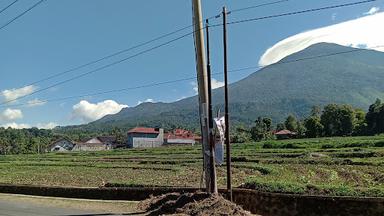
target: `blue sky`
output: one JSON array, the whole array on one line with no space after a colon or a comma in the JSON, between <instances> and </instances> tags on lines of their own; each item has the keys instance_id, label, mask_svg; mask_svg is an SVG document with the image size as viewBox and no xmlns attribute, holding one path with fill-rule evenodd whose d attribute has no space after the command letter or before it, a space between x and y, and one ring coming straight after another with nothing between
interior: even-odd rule
<instances>
[{"instance_id":1,"label":"blue sky","mask_svg":"<svg viewBox=\"0 0 384 216\"><path fill-rule=\"evenodd\" d=\"M0 90L2 94L0 101L5 101L7 91L11 94L30 83L154 38L161 35L191 24L191 0L48 0L0 31ZM192 37L187 37L174 43L93 74L16 101L0 107L0 125L19 127L37 126L44 127L59 125L81 124L101 117L106 114L116 112L126 106L136 106L139 101L171 102L186 97L195 95L193 82L189 81L123 92L41 104L37 106L14 107L15 104L47 99L51 99L143 85L155 82L160 82L196 76L195 63ZM229 68L234 69L259 65L260 57L271 47L283 40L302 32L352 20L370 15L365 13L374 8L384 8L383 0L362 5L281 18L271 19L229 26L228 32L229 42ZM354 2L350 0L291 0L283 3L230 14L228 20L232 21L325 6ZM192 31L188 29L180 33L114 58L51 80L35 84L33 89L40 89L136 53ZM220 13L222 6L226 5L231 10L274 1L234 0L230 1L216 0L203 0L203 17L210 17ZM222 51L221 28L214 28L211 33L212 65L214 73L222 71ZM0 15L0 26L6 22L39 0L21 0ZM230 81L234 82L254 72L254 69L230 74ZM0 0L0 9L12 2L14 0ZM222 80L222 76L215 76L218 86ZM220 19L213 19L211 23L220 23ZM22 89L19 93L27 92L32 89Z\"/></svg>"}]
</instances>

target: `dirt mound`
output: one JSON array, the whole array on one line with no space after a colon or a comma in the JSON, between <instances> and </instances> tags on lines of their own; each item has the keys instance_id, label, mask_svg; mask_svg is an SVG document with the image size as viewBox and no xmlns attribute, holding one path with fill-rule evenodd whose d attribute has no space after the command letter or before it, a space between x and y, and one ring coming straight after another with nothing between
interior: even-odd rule
<instances>
[{"instance_id":1,"label":"dirt mound","mask_svg":"<svg viewBox=\"0 0 384 216\"><path fill-rule=\"evenodd\" d=\"M217 215L225 215L242 216L246 216L251 215L249 212L245 211L239 206L225 199L219 195L210 195L206 193L199 192L197 193L187 193L185 194L173 193L151 198L141 202L139 205L140 209L148 212L148 215L190 215L194 216Z\"/></svg>"}]
</instances>

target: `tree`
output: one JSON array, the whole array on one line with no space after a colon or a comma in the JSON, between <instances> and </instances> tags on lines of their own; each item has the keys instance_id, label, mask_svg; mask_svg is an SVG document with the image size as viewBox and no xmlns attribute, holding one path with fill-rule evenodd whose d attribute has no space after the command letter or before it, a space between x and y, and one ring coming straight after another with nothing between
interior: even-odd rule
<instances>
[{"instance_id":1,"label":"tree","mask_svg":"<svg viewBox=\"0 0 384 216\"><path fill-rule=\"evenodd\" d=\"M355 116L355 112L353 108L349 105L344 105L330 104L326 106L325 106L323 112L321 116L321 123L324 127L324 132L326 136L341 136L352 135L352 133L354 128Z\"/></svg>"},{"instance_id":2,"label":"tree","mask_svg":"<svg viewBox=\"0 0 384 216\"><path fill-rule=\"evenodd\" d=\"M240 125L236 127L234 131L236 132L233 134L232 135L232 139L231 137L232 142L237 143L242 143L249 142L251 139L251 134L249 130L250 129L245 128L245 126L244 125Z\"/></svg>"},{"instance_id":3,"label":"tree","mask_svg":"<svg viewBox=\"0 0 384 216\"><path fill-rule=\"evenodd\" d=\"M266 128L266 131L269 132L272 130L272 119L270 118L263 118L262 122L263 122Z\"/></svg>"},{"instance_id":4,"label":"tree","mask_svg":"<svg viewBox=\"0 0 384 216\"><path fill-rule=\"evenodd\" d=\"M26 129L0 128L0 154L19 154L36 153L40 150L44 149L50 144L52 140L57 138L57 135L52 133L52 130L47 130L34 128Z\"/></svg>"},{"instance_id":5,"label":"tree","mask_svg":"<svg viewBox=\"0 0 384 216\"><path fill-rule=\"evenodd\" d=\"M307 130L303 122L301 121L297 121L297 134L298 138L301 138L305 136Z\"/></svg>"},{"instance_id":6,"label":"tree","mask_svg":"<svg viewBox=\"0 0 384 216\"><path fill-rule=\"evenodd\" d=\"M374 104L372 104L369 108L368 112L366 115L367 131L368 129L369 134L374 134L383 133L384 131L384 105L381 101L380 99L377 99Z\"/></svg>"},{"instance_id":7,"label":"tree","mask_svg":"<svg viewBox=\"0 0 384 216\"><path fill-rule=\"evenodd\" d=\"M321 113L321 107L319 106L313 106L311 110L310 116L316 116L320 117Z\"/></svg>"},{"instance_id":8,"label":"tree","mask_svg":"<svg viewBox=\"0 0 384 216\"><path fill-rule=\"evenodd\" d=\"M277 132L278 131L285 130L286 128L284 123L278 123L276 127Z\"/></svg>"},{"instance_id":9,"label":"tree","mask_svg":"<svg viewBox=\"0 0 384 216\"><path fill-rule=\"evenodd\" d=\"M255 122L255 126L251 128L251 136L253 140L258 141L259 141L267 139L271 137L271 133L272 121L270 118L266 118L258 117L258 118Z\"/></svg>"},{"instance_id":10,"label":"tree","mask_svg":"<svg viewBox=\"0 0 384 216\"><path fill-rule=\"evenodd\" d=\"M297 120L293 115L289 115L286 120L285 123L285 128L288 130L295 132L297 132Z\"/></svg>"},{"instance_id":11,"label":"tree","mask_svg":"<svg viewBox=\"0 0 384 216\"><path fill-rule=\"evenodd\" d=\"M355 116L354 129L353 134L356 135L366 135L367 133L367 124L365 119L366 117L366 113L361 109L355 109Z\"/></svg>"},{"instance_id":12,"label":"tree","mask_svg":"<svg viewBox=\"0 0 384 216\"><path fill-rule=\"evenodd\" d=\"M321 121L320 117L316 116L310 116L304 120L304 125L306 129L306 136L310 138L315 138L319 137L323 134L323 130L324 128L322 124L321 125Z\"/></svg>"},{"instance_id":13,"label":"tree","mask_svg":"<svg viewBox=\"0 0 384 216\"><path fill-rule=\"evenodd\" d=\"M122 130L116 127L114 127L112 131L112 135L115 137L116 141L117 144L121 144L125 143L125 137L122 131L120 131Z\"/></svg>"}]
</instances>

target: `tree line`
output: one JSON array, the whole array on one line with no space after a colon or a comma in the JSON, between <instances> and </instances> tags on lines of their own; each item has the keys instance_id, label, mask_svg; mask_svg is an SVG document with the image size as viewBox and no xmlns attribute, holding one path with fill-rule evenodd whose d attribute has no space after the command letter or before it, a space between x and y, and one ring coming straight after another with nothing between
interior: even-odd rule
<instances>
[{"instance_id":1,"label":"tree line","mask_svg":"<svg viewBox=\"0 0 384 216\"><path fill-rule=\"evenodd\" d=\"M322 108L317 106L313 107L309 115L303 119L298 119L293 115L289 115L284 122L277 123L275 127L273 125L272 119L267 117L260 117L256 119L253 126L247 129L244 125L237 126L232 134L232 138L233 142L237 142L258 141L272 139L274 138L274 132L280 131L285 129L295 133L297 138L313 138L322 137L345 136L353 136L372 135L384 133L384 103L378 98L376 102L369 106L368 113L361 109L354 109L351 105L339 104L329 104Z\"/></svg>"},{"instance_id":2,"label":"tree line","mask_svg":"<svg viewBox=\"0 0 384 216\"><path fill-rule=\"evenodd\" d=\"M43 153L47 151L52 143L57 140L62 138L66 138L75 141L80 141L89 138L97 136L116 136L116 144L121 144L125 142L126 138L125 134L122 130L118 128L114 128L110 131L104 132L95 132L83 130L74 130L70 132L66 133L58 132L54 130L41 129L35 128L22 129L4 128L0 127L0 154L26 154Z\"/></svg>"},{"instance_id":3,"label":"tree line","mask_svg":"<svg viewBox=\"0 0 384 216\"><path fill-rule=\"evenodd\" d=\"M240 143L244 142L265 140L274 138L274 132L286 129L296 133L298 138L310 138L340 136L349 136L372 135L384 133L384 103L377 98L376 102L369 106L368 113L360 109L356 109L349 105L330 104L322 108L318 107L313 107L309 115L303 119L298 119L293 115L289 115L284 121L274 125L272 119L267 117L261 117L257 118L251 127L240 125L231 130L231 136L232 142ZM23 154L45 152L53 141L63 137L77 141L96 136L111 135L116 137L118 143L124 143L126 139L126 131L116 127L111 130L102 132L85 130L79 129L66 132L61 131L32 128L26 129L0 128L0 154Z\"/></svg>"},{"instance_id":4,"label":"tree line","mask_svg":"<svg viewBox=\"0 0 384 216\"><path fill-rule=\"evenodd\" d=\"M0 154L36 153L45 151L45 150L53 140L58 138L58 135L56 135L50 130L40 129L36 128L24 129L0 128Z\"/></svg>"}]
</instances>

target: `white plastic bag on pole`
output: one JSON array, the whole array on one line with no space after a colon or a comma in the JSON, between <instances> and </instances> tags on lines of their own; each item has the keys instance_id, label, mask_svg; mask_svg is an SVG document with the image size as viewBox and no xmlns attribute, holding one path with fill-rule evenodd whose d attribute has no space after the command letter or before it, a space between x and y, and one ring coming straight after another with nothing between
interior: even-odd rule
<instances>
[{"instance_id":1,"label":"white plastic bag on pole","mask_svg":"<svg viewBox=\"0 0 384 216\"><path fill-rule=\"evenodd\" d=\"M219 117L221 118L214 118L217 128L219 132L220 138L220 142L215 144L215 159L217 164L222 165L224 161L224 150L225 132L225 118L223 117Z\"/></svg>"}]
</instances>

